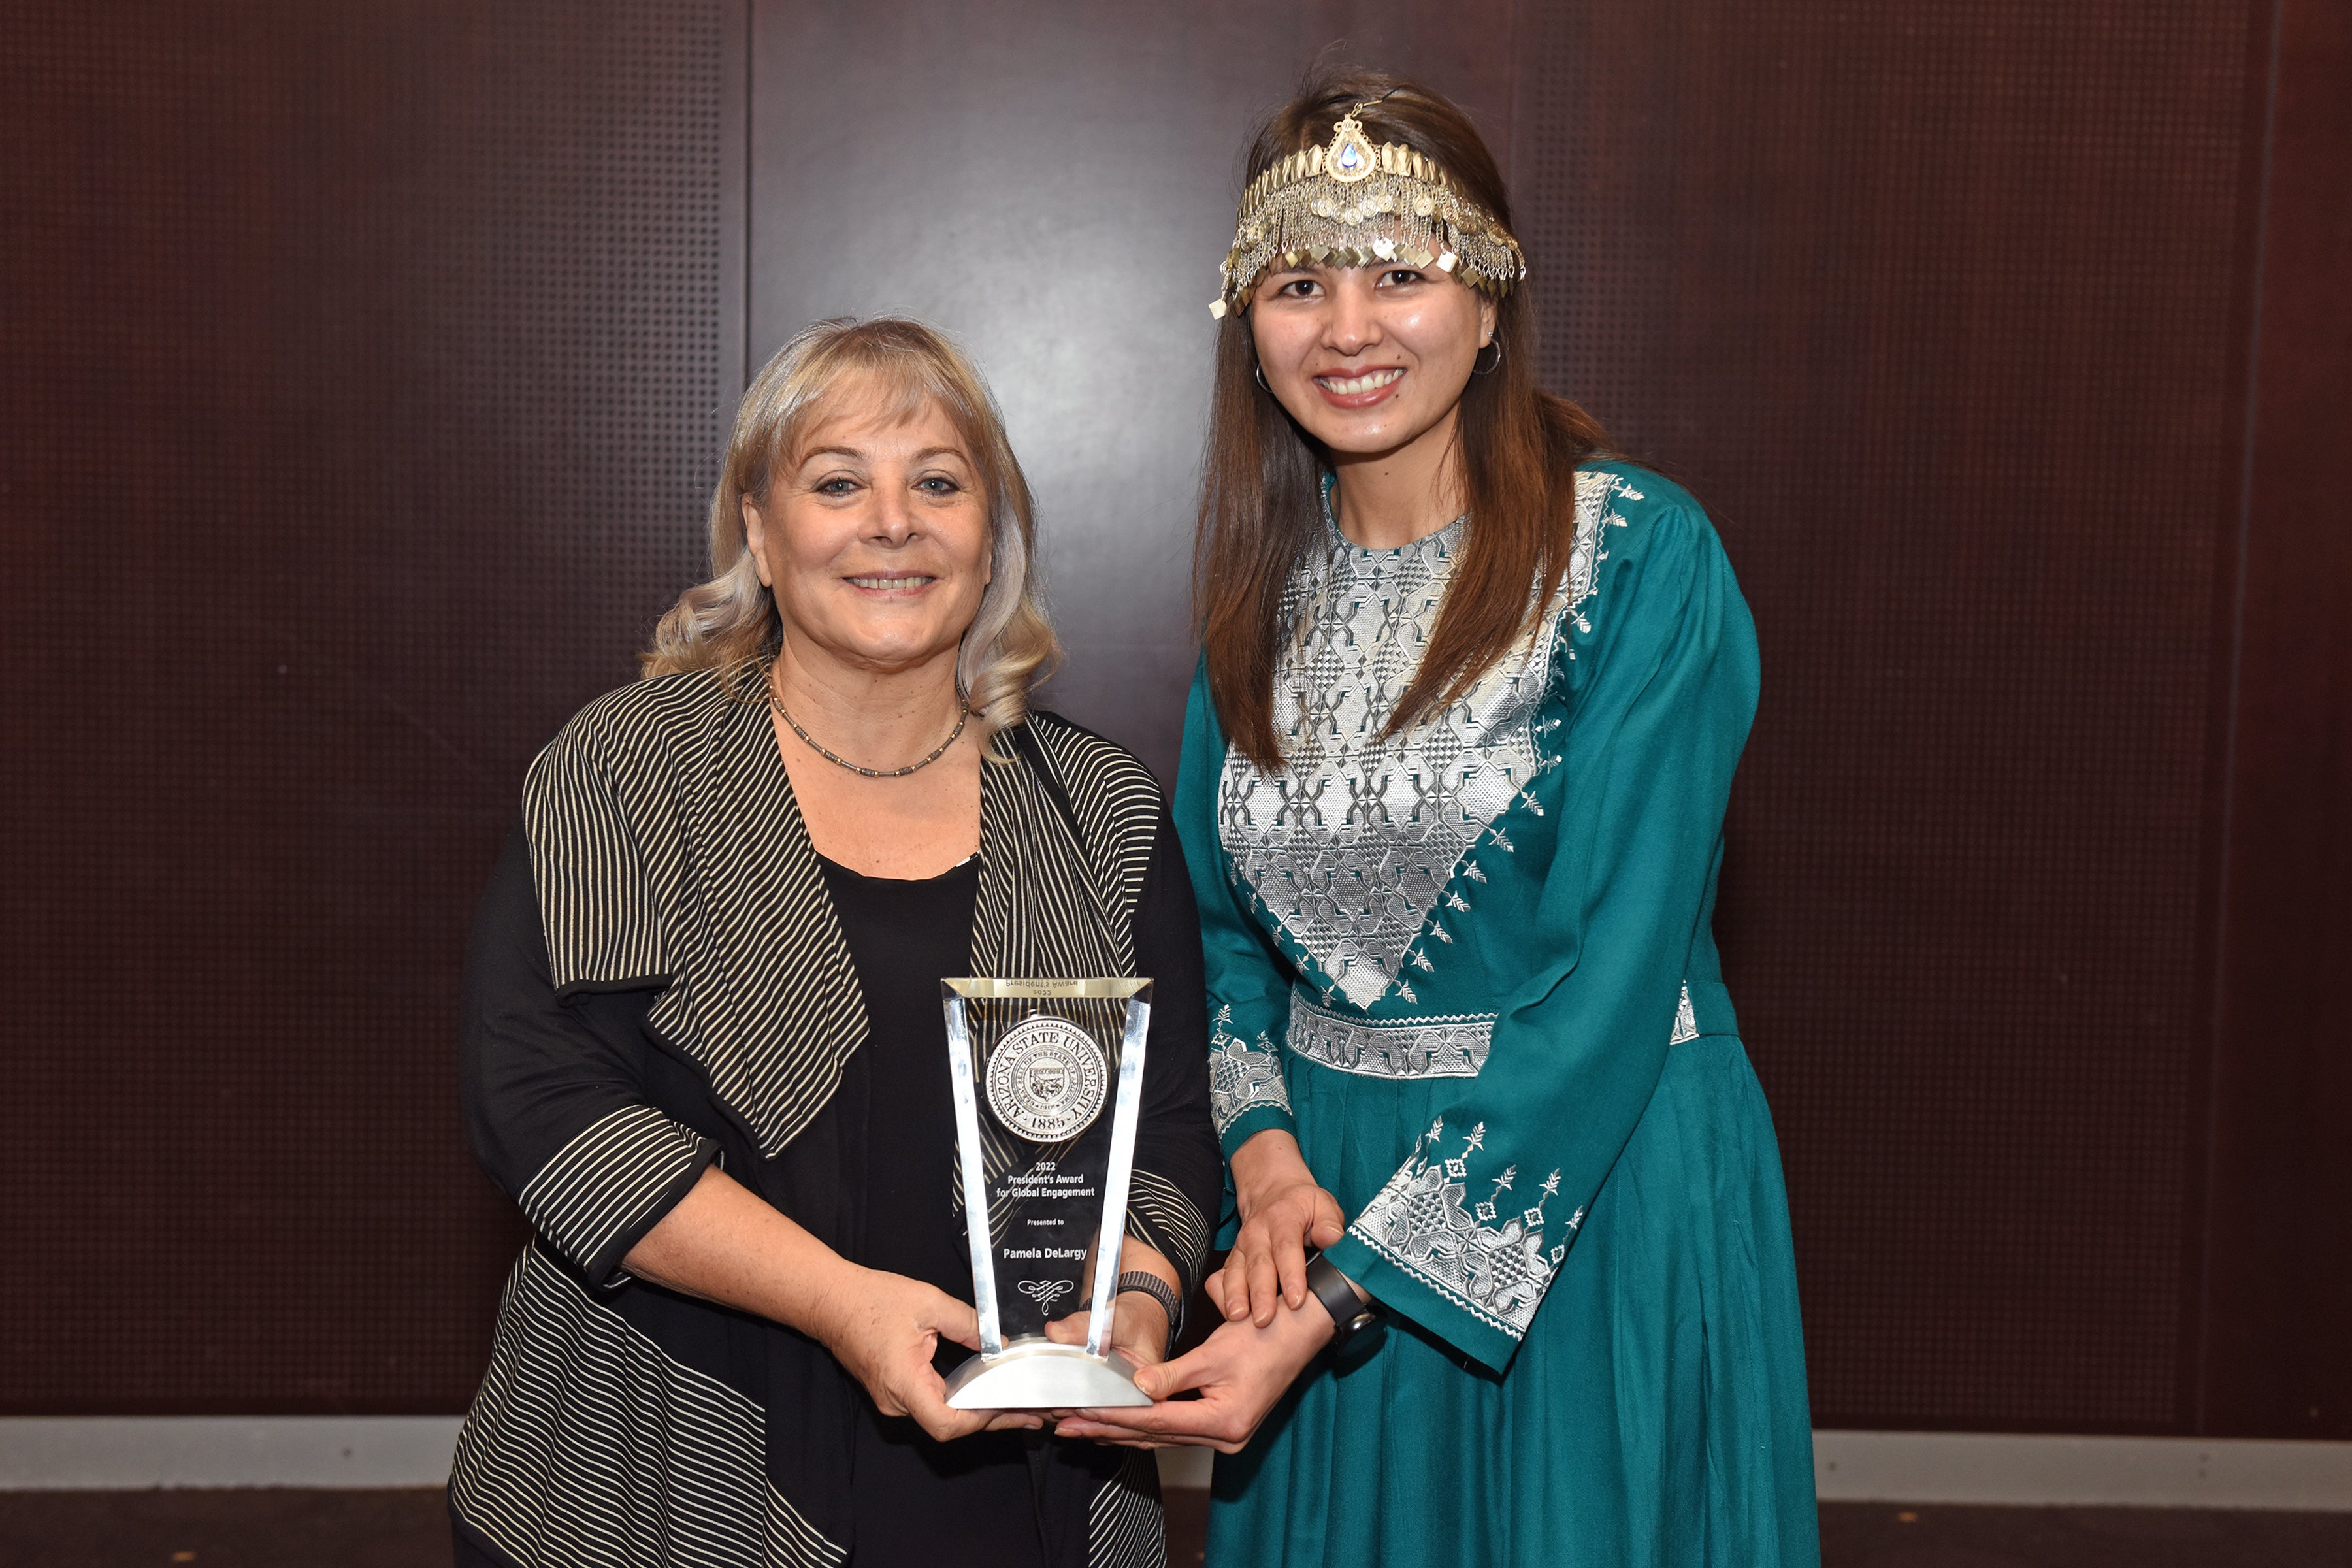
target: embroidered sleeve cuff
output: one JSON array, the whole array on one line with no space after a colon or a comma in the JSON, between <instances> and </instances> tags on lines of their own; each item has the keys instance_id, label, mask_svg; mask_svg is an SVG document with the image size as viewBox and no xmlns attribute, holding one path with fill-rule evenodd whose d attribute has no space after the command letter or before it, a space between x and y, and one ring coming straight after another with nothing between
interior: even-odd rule
<instances>
[{"instance_id":1,"label":"embroidered sleeve cuff","mask_svg":"<svg viewBox=\"0 0 2352 1568\"><path fill-rule=\"evenodd\" d=\"M1220 1138L1222 1152L1228 1162L1240 1147L1258 1132L1271 1129L1277 1129L1297 1134L1295 1120L1286 1106L1259 1104L1244 1111L1221 1129Z\"/></svg>"},{"instance_id":2,"label":"embroidered sleeve cuff","mask_svg":"<svg viewBox=\"0 0 2352 1568\"><path fill-rule=\"evenodd\" d=\"M1441 1119L1417 1140L1412 1155L1352 1222L1332 1261L1383 1301L1483 1363L1500 1371L1525 1335L1584 1215L1559 1198L1559 1172L1538 1182L1486 1150L1486 1124L1449 1131ZM1372 1268L1377 1279L1355 1274L1350 1260Z\"/></svg>"},{"instance_id":3,"label":"embroidered sleeve cuff","mask_svg":"<svg viewBox=\"0 0 2352 1568\"><path fill-rule=\"evenodd\" d=\"M1408 1320L1496 1373L1507 1371L1522 1340L1496 1326L1491 1318L1472 1309L1422 1274L1399 1267L1352 1230L1323 1253L1333 1266L1369 1293L1385 1312Z\"/></svg>"},{"instance_id":4,"label":"embroidered sleeve cuff","mask_svg":"<svg viewBox=\"0 0 2352 1568\"><path fill-rule=\"evenodd\" d=\"M1268 1032L1261 1031L1254 1043L1232 1031L1232 1008L1221 1007L1213 1021L1210 1057L1211 1110L1223 1152L1228 1158L1248 1137L1269 1127L1294 1128L1279 1049Z\"/></svg>"},{"instance_id":5,"label":"embroidered sleeve cuff","mask_svg":"<svg viewBox=\"0 0 2352 1568\"><path fill-rule=\"evenodd\" d=\"M543 1240L579 1268L593 1286L608 1283L631 1248L690 1190L718 1154L718 1144L643 1105L630 1105L610 1113L573 1138L533 1176L519 1196L523 1213Z\"/></svg>"}]
</instances>

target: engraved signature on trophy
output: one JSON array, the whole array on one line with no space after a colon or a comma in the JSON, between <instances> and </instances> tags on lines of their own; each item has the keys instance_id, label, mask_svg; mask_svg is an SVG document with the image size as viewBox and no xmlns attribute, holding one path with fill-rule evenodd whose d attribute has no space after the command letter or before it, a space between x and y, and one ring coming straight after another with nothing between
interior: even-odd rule
<instances>
[{"instance_id":1,"label":"engraved signature on trophy","mask_svg":"<svg viewBox=\"0 0 2352 1568\"><path fill-rule=\"evenodd\" d=\"M1021 1292L1035 1300L1041 1310L1050 1311L1055 1302L1076 1289L1074 1282L1066 1279L1026 1279L1019 1281L1016 1287Z\"/></svg>"}]
</instances>

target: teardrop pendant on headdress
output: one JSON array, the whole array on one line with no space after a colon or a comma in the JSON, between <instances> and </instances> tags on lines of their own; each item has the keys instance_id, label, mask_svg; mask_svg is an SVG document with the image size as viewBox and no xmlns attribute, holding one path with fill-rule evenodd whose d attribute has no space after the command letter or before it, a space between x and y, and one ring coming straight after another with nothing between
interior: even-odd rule
<instances>
[{"instance_id":1,"label":"teardrop pendant on headdress","mask_svg":"<svg viewBox=\"0 0 2352 1568\"><path fill-rule=\"evenodd\" d=\"M1324 153L1322 171L1327 176L1341 183L1353 183L1368 177L1377 167L1375 153L1360 123L1351 112L1337 122L1332 140Z\"/></svg>"}]
</instances>

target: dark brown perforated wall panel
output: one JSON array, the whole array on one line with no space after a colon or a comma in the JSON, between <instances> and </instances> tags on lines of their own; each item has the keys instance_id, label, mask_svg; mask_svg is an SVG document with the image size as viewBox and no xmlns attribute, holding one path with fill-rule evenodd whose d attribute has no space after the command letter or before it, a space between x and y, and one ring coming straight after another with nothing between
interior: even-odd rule
<instances>
[{"instance_id":1,"label":"dark brown perforated wall panel","mask_svg":"<svg viewBox=\"0 0 2352 1568\"><path fill-rule=\"evenodd\" d=\"M2202 1093L2201 939L2220 545L2235 510L2250 163L2246 117L2263 83L2253 7L2213 3L1864 5L1645 0L1551 9L1526 118L1535 139L1528 202L1548 311L1547 374L1696 489L1717 516L1759 618L1766 697L1737 793L1721 926L1743 1021L1780 1120L1795 1210L1819 1424L2165 1430L2179 1420Z\"/></svg>"},{"instance_id":2,"label":"dark brown perforated wall panel","mask_svg":"<svg viewBox=\"0 0 2352 1568\"><path fill-rule=\"evenodd\" d=\"M13 1267L0 1317L0 1408L20 1412L460 1409L481 1373L497 1287L520 1234L463 1147L454 1100L454 996L465 927L531 752L584 699L629 677L629 651L699 561L698 516L718 439L719 7L710 4L157 1L8 6L0 16L0 425L5 425L0 883L11 1001L1 1020L0 1226Z\"/></svg>"},{"instance_id":3,"label":"dark brown perforated wall panel","mask_svg":"<svg viewBox=\"0 0 2352 1568\"><path fill-rule=\"evenodd\" d=\"M2279 6L2265 139L2244 507L2228 542L2240 567L2228 620L2237 656L2221 794L2223 852L2215 919L2219 958L2198 1373L2191 1419L2200 1432L2352 1436L2352 1255L2344 1243L2352 1196L2352 1026L2338 997L2352 969L2352 319L2345 286L2352 275L2352 5L2344 0L2286 0Z\"/></svg>"}]
</instances>

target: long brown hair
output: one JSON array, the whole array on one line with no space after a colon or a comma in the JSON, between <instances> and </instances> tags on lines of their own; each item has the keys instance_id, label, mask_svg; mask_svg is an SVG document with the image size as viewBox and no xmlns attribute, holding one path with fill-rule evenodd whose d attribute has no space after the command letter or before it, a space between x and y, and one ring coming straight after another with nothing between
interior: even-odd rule
<instances>
[{"instance_id":1,"label":"long brown hair","mask_svg":"<svg viewBox=\"0 0 2352 1568\"><path fill-rule=\"evenodd\" d=\"M1532 306L1524 279L1498 302L1495 336L1502 359L1492 372L1473 376L1460 399L1455 457L1470 516L1465 547L1414 679L1398 700L1385 731L1392 734L1461 697L1545 610L1568 564L1572 540L1575 467L1609 446L1604 430L1579 406L1535 386ZM1320 542L1318 495L1326 456L1261 385L1247 312L1234 312L1221 325L1193 573L1193 597L1216 710L1229 740L1260 768L1278 773L1286 765L1273 720L1273 682L1283 641L1294 630L1282 623L1282 597L1292 573ZM1371 141L1401 142L1437 161L1455 187L1510 226L1507 194L1493 159L1466 114L1439 94L1399 76L1327 63L1311 69L1296 96L1258 128L1243 177L1245 184L1286 154L1329 142L1336 121L1358 103L1378 100L1356 114Z\"/></svg>"}]
</instances>

